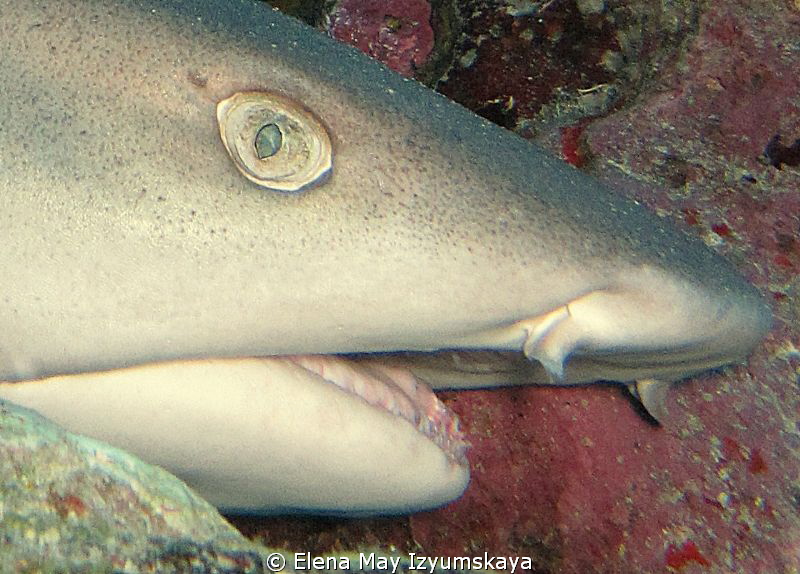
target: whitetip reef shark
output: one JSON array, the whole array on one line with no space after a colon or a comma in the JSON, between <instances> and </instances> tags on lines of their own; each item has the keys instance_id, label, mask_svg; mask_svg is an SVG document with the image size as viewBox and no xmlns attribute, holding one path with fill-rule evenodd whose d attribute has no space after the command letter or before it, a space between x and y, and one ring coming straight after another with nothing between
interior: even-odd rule
<instances>
[{"instance_id":1,"label":"whitetip reef shark","mask_svg":"<svg viewBox=\"0 0 800 574\"><path fill-rule=\"evenodd\" d=\"M770 327L770 313L755 289L701 242L514 135L311 29L250 0L0 0L0 381L0 397L37 410L69 430L107 441L170 470L222 509L253 512L395 513L433 507L459 496L469 480L464 438L454 417L428 389L536 383L567 384L614 381L630 385L653 414L659 415L664 384L746 357Z\"/></svg>"}]
</instances>

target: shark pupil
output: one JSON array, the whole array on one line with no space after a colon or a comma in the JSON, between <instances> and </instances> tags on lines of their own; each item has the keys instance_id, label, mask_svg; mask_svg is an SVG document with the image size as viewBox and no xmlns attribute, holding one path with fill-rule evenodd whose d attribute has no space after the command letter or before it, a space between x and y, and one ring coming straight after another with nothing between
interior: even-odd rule
<instances>
[{"instance_id":1,"label":"shark pupil","mask_svg":"<svg viewBox=\"0 0 800 574\"><path fill-rule=\"evenodd\" d=\"M269 123L264 125L256 134L254 144L257 156L261 160L274 156L281 148L283 139L283 135L277 125L273 123Z\"/></svg>"}]
</instances>

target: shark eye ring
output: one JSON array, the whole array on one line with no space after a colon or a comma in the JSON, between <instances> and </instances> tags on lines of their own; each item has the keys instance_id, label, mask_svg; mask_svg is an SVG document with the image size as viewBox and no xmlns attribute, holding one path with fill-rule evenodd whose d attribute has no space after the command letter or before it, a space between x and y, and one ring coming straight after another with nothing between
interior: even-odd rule
<instances>
[{"instance_id":1,"label":"shark eye ring","mask_svg":"<svg viewBox=\"0 0 800 574\"><path fill-rule=\"evenodd\" d=\"M273 93L252 91L236 93L217 104L217 116L221 139L238 170L247 178L262 187L272 190L287 192L296 192L305 190L320 184L326 180L332 169L332 145L326 128L314 114L299 103L287 97Z\"/></svg>"}]
</instances>

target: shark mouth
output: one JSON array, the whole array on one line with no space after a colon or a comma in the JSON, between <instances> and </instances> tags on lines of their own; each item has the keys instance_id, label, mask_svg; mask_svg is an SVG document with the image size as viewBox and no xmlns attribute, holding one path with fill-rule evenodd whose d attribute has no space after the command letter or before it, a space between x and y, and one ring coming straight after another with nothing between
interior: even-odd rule
<instances>
[{"instance_id":1,"label":"shark mouth","mask_svg":"<svg viewBox=\"0 0 800 574\"><path fill-rule=\"evenodd\" d=\"M349 360L345 357L334 355L289 355L281 358L307 371L311 376L315 376L364 401L371 406L388 412L405 420L434 443L456 464L463 465L467 464L466 453L469 445L461 428L458 416L441 401L436 396L429 386L407 369L399 365L388 364L378 359Z\"/></svg>"},{"instance_id":2,"label":"shark mouth","mask_svg":"<svg viewBox=\"0 0 800 574\"><path fill-rule=\"evenodd\" d=\"M239 367L254 362L260 366L259 376L274 382L265 393L279 402L283 398L279 395L272 395L274 386L285 378L306 383L312 388L315 384L332 386L352 399L361 401L371 408L406 422L419 433L438 447L452 465L467 467L466 453L469 446L457 415L436 397L430 386L405 365L403 360L393 364L388 355L336 355L310 354L243 357L237 358L198 358L161 361L112 369L50 376L26 380L0 381L0 396L38 410L55 420L60 409L58 403L59 389L66 389L69 397L78 397L77 391L88 388L94 389L98 397L103 394L98 385L110 385L119 391L126 383L137 390L128 392L136 394L135 401L161 394L166 396L169 391L162 390L174 380L183 381L186 394L197 393L196 383L206 378L218 389L241 377ZM174 399L170 406L176 408L192 408L182 399ZM235 393L252 392L235 387ZM83 425L74 425L73 430L80 432ZM260 388L254 380L255 389Z\"/></svg>"},{"instance_id":3,"label":"shark mouth","mask_svg":"<svg viewBox=\"0 0 800 574\"><path fill-rule=\"evenodd\" d=\"M439 400L429 386L407 368L384 364L380 356L358 360L338 355L283 355L254 357L189 359L147 363L108 370L59 375L35 379L0 382L0 399L32 409L67 430L111 444L177 475L213 504L228 511L266 513L305 510L327 514L360 514L405 512L438 506L460 495L468 483L467 442L456 415Z\"/></svg>"}]
</instances>

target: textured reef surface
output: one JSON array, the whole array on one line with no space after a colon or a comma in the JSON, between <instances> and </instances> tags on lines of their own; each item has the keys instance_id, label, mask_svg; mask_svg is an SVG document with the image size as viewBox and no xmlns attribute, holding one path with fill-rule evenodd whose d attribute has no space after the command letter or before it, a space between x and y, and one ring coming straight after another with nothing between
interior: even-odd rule
<instances>
[{"instance_id":1,"label":"textured reef surface","mask_svg":"<svg viewBox=\"0 0 800 574\"><path fill-rule=\"evenodd\" d=\"M800 571L800 277L800 73L800 3L793 0L652 3L599 1L499 2L458 2L456 25L435 26L436 44L451 50L448 57L429 56L452 63L439 85L444 92L491 119L530 137L699 236L735 264L770 300L775 316L773 330L746 365L730 366L675 386L668 396L669 415L661 428L647 423L617 387L532 388L450 393L445 399L461 416L471 439L472 482L464 497L442 509L403 518L347 521L308 519L236 520L237 527L255 539L298 550L345 550L377 545L434 556L493 555L532 556L537 573L791 573ZM429 80L422 55L432 45L427 26L419 23L431 8L416 2L399 2L396 13L375 11L369 2L347 1L347 34L341 19L330 18L335 37L358 36L353 42L403 73ZM357 12L363 22L364 37L351 27ZM382 56L391 44L402 49Z\"/></svg>"},{"instance_id":2,"label":"textured reef surface","mask_svg":"<svg viewBox=\"0 0 800 574\"><path fill-rule=\"evenodd\" d=\"M0 572L138 572L181 573L213 563L220 571L258 572L269 552L246 540L220 516L216 509L193 493L184 483L161 469L144 463L124 452L96 441L68 433L32 411L0 401Z\"/></svg>"}]
</instances>

